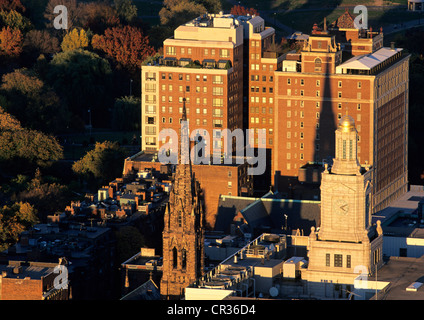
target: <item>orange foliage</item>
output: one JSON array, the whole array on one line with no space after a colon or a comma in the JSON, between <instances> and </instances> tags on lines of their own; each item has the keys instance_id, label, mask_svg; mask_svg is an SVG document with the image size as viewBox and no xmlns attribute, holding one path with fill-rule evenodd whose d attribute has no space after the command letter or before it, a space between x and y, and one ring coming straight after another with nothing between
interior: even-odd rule
<instances>
[{"instance_id":1,"label":"orange foliage","mask_svg":"<svg viewBox=\"0 0 424 320\"><path fill-rule=\"evenodd\" d=\"M115 27L106 29L104 35L96 35L92 37L92 44L93 48L103 51L111 58L126 68L133 71L141 68L141 63L146 57L154 54L155 52L154 48L149 45L148 36L144 36L141 30L138 28L130 26L126 26L122 27Z\"/></svg>"},{"instance_id":2,"label":"orange foliage","mask_svg":"<svg viewBox=\"0 0 424 320\"><path fill-rule=\"evenodd\" d=\"M251 15L259 16L259 14L256 9L252 8L247 8L243 6L239 5L236 5L231 8L230 13L234 15L239 15L244 16L248 14Z\"/></svg>"},{"instance_id":3,"label":"orange foliage","mask_svg":"<svg viewBox=\"0 0 424 320\"><path fill-rule=\"evenodd\" d=\"M0 32L0 55L13 56L18 56L22 51L22 42L23 38L22 33L19 29L12 29L9 27L3 27Z\"/></svg>"}]
</instances>

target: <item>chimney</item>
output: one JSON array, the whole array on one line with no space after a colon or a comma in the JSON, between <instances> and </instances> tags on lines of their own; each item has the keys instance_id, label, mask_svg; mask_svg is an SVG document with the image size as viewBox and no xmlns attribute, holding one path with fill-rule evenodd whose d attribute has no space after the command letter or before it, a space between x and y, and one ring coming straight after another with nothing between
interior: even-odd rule
<instances>
[{"instance_id":1,"label":"chimney","mask_svg":"<svg viewBox=\"0 0 424 320\"><path fill-rule=\"evenodd\" d=\"M391 43L391 50L395 50L395 42L391 42L390 45Z\"/></svg>"},{"instance_id":2,"label":"chimney","mask_svg":"<svg viewBox=\"0 0 424 320\"><path fill-rule=\"evenodd\" d=\"M326 17L324 17L324 32L327 32L327 26Z\"/></svg>"}]
</instances>

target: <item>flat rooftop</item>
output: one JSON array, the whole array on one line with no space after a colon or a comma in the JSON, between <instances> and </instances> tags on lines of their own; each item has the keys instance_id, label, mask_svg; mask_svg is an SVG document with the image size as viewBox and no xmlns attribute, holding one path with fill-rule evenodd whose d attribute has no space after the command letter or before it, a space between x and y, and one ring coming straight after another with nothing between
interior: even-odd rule
<instances>
[{"instance_id":1,"label":"flat rooftop","mask_svg":"<svg viewBox=\"0 0 424 320\"><path fill-rule=\"evenodd\" d=\"M356 56L350 59L338 66L338 68L349 69L366 70L370 70L385 61L392 57L403 50L402 48L396 48L392 49L390 48L384 47L372 53L364 55Z\"/></svg>"},{"instance_id":2,"label":"flat rooftop","mask_svg":"<svg viewBox=\"0 0 424 320\"><path fill-rule=\"evenodd\" d=\"M424 300L424 285L420 287L417 291L408 291L405 289L415 282L424 282L424 256L419 258L405 257L390 257L389 261L378 270L377 275L377 281L390 282L389 287L378 294L378 300ZM375 281L375 276L368 278ZM371 298L375 300L375 297Z\"/></svg>"},{"instance_id":3,"label":"flat rooftop","mask_svg":"<svg viewBox=\"0 0 424 320\"><path fill-rule=\"evenodd\" d=\"M7 265L0 265L0 274L4 271L6 272L6 278L21 279L27 278L36 279L41 279L54 272L54 268L59 264L51 263L32 263L29 265L21 265L19 269L20 271L17 273L13 272L15 268L21 264L19 262L15 263L11 262Z\"/></svg>"}]
</instances>

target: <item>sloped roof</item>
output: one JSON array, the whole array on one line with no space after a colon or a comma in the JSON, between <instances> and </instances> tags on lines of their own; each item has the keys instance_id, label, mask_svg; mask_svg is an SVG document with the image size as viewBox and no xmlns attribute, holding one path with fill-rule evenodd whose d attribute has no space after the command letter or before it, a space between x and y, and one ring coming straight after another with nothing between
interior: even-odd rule
<instances>
[{"instance_id":1,"label":"sloped roof","mask_svg":"<svg viewBox=\"0 0 424 320\"><path fill-rule=\"evenodd\" d=\"M344 13L335 20L331 25L331 27L337 28L348 29L355 29L354 22L355 17L351 14L349 12L347 8Z\"/></svg>"}]
</instances>

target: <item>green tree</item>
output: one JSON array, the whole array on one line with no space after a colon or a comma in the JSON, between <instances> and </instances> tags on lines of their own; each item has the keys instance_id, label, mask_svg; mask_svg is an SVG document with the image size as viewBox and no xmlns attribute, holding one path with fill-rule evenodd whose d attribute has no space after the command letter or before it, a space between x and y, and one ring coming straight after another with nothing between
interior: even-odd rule
<instances>
[{"instance_id":1,"label":"green tree","mask_svg":"<svg viewBox=\"0 0 424 320\"><path fill-rule=\"evenodd\" d=\"M63 158L63 149L56 139L52 136L47 135L39 131L23 128L20 123L12 116L0 108L0 146L0 168L9 174L19 173L24 174L38 166L43 167L49 166L53 162Z\"/></svg>"},{"instance_id":2,"label":"green tree","mask_svg":"<svg viewBox=\"0 0 424 320\"><path fill-rule=\"evenodd\" d=\"M72 167L73 171L89 182L92 187L97 187L115 179L121 175L126 154L125 150L116 142L105 141L103 142L96 142L95 147L93 150L88 151L84 157L74 163Z\"/></svg>"},{"instance_id":3,"label":"green tree","mask_svg":"<svg viewBox=\"0 0 424 320\"><path fill-rule=\"evenodd\" d=\"M164 0L163 4L164 4L163 8L160 10L159 15L161 24L169 27L172 29L174 29L180 25L185 23L207 12L205 6L199 3L189 0Z\"/></svg>"},{"instance_id":4,"label":"green tree","mask_svg":"<svg viewBox=\"0 0 424 320\"><path fill-rule=\"evenodd\" d=\"M133 21L137 16L137 8L132 2L132 0L114 0L114 5L120 19L127 22L127 23Z\"/></svg>"},{"instance_id":5,"label":"green tree","mask_svg":"<svg viewBox=\"0 0 424 320\"><path fill-rule=\"evenodd\" d=\"M117 99L112 110L112 128L118 130L131 131L140 130L141 108L141 101L139 98L132 96L126 96Z\"/></svg>"},{"instance_id":6,"label":"green tree","mask_svg":"<svg viewBox=\"0 0 424 320\"><path fill-rule=\"evenodd\" d=\"M46 78L56 92L68 105L71 112L82 119L88 119L88 110L91 110L93 125L108 125L110 120L106 108L112 107L113 103L112 71L109 62L95 53L81 49L57 53L49 64Z\"/></svg>"},{"instance_id":7,"label":"green tree","mask_svg":"<svg viewBox=\"0 0 424 320\"><path fill-rule=\"evenodd\" d=\"M38 76L34 71L23 68L7 74L2 77L3 82L0 87L0 93L2 104L5 110L18 118L24 127L39 130L46 132L55 133L63 131L68 125L69 121L69 113L67 107L61 103L59 98L50 86L46 85Z\"/></svg>"}]
</instances>

